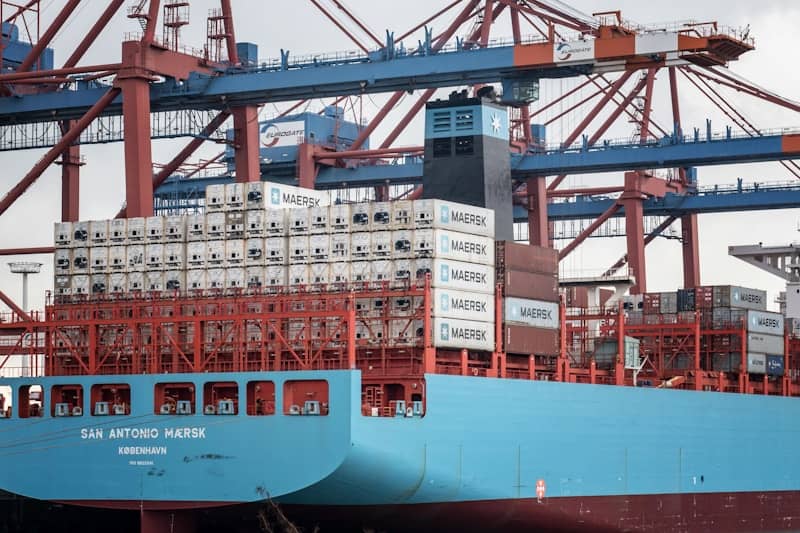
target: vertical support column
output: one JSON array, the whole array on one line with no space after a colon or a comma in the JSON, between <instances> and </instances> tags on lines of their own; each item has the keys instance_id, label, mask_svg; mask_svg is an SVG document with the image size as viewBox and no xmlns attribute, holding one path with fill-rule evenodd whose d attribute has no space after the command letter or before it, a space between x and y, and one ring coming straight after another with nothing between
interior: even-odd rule
<instances>
[{"instance_id":1,"label":"vertical support column","mask_svg":"<svg viewBox=\"0 0 800 533\"><path fill-rule=\"evenodd\" d=\"M433 325L431 320L432 308L431 281L430 274L427 274L425 282L423 301L423 310L424 314L423 319L423 372L427 374L436 372L436 350L433 345L432 334L432 329Z\"/></svg>"},{"instance_id":2,"label":"vertical support column","mask_svg":"<svg viewBox=\"0 0 800 533\"><path fill-rule=\"evenodd\" d=\"M698 222L696 213L691 213L681 217L682 245L684 288L692 288L700 285L699 239L698 236Z\"/></svg>"},{"instance_id":3,"label":"vertical support column","mask_svg":"<svg viewBox=\"0 0 800 533\"><path fill-rule=\"evenodd\" d=\"M260 181L259 127L258 122L258 106L246 106L233 109L235 160L236 182L242 183Z\"/></svg>"},{"instance_id":4,"label":"vertical support column","mask_svg":"<svg viewBox=\"0 0 800 533\"><path fill-rule=\"evenodd\" d=\"M624 364L626 355L625 350L625 314L622 300L618 304L618 312L617 316L618 326L618 355L615 362L615 385L620 386L624 385L625 381L625 364Z\"/></svg>"},{"instance_id":5,"label":"vertical support column","mask_svg":"<svg viewBox=\"0 0 800 533\"><path fill-rule=\"evenodd\" d=\"M527 186L529 237L529 244L537 246L547 247L549 244L547 208L547 190L545 177L540 176L527 179Z\"/></svg>"},{"instance_id":6,"label":"vertical support column","mask_svg":"<svg viewBox=\"0 0 800 533\"><path fill-rule=\"evenodd\" d=\"M462 376L466 376L468 373L468 350L462 349L460 352L460 367Z\"/></svg>"},{"instance_id":7,"label":"vertical support column","mask_svg":"<svg viewBox=\"0 0 800 533\"><path fill-rule=\"evenodd\" d=\"M694 390L698 391L702 390L705 380L705 374L701 368L700 354L701 344L701 329L700 325L699 314L695 311L694 330L694 344L695 342L694 351L693 364L695 380L694 386Z\"/></svg>"},{"instance_id":8,"label":"vertical support column","mask_svg":"<svg viewBox=\"0 0 800 533\"><path fill-rule=\"evenodd\" d=\"M126 176L126 217L145 217L153 215L153 171L151 141L150 106L150 97L149 84L144 78L128 77L118 82L122 90L123 102L123 115L125 135L124 144Z\"/></svg>"},{"instance_id":9,"label":"vertical support column","mask_svg":"<svg viewBox=\"0 0 800 533\"><path fill-rule=\"evenodd\" d=\"M313 144L303 143L298 146L297 166L298 178L298 186L303 188L314 189L317 171L316 164L314 160L314 148Z\"/></svg>"},{"instance_id":10,"label":"vertical support column","mask_svg":"<svg viewBox=\"0 0 800 533\"><path fill-rule=\"evenodd\" d=\"M352 370L356 368L356 327L357 323L356 314L356 304L354 296L351 295L348 299L347 328L348 341L347 345L348 365L348 369Z\"/></svg>"},{"instance_id":11,"label":"vertical support column","mask_svg":"<svg viewBox=\"0 0 800 533\"><path fill-rule=\"evenodd\" d=\"M626 231L628 264L635 278L635 283L630 289L630 294L641 294L646 292L646 274L643 217L643 203L641 198L627 198L622 201L625 212Z\"/></svg>"},{"instance_id":12,"label":"vertical support column","mask_svg":"<svg viewBox=\"0 0 800 533\"><path fill-rule=\"evenodd\" d=\"M620 198L620 203L624 209L625 215L628 265L630 270L635 277L635 283L630 289L630 294L641 294L646 292L645 244L644 239L644 223L643 202L646 198L641 189L641 175L637 172L627 172L624 177L625 189Z\"/></svg>"},{"instance_id":13,"label":"vertical support column","mask_svg":"<svg viewBox=\"0 0 800 533\"><path fill-rule=\"evenodd\" d=\"M62 152L60 164L62 168L62 197L61 220L65 222L74 222L79 220L79 179L81 162L80 161L80 147L77 145L70 145ZM75 126L75 121L65 121L61 123L62 134Z\"/></svg>"}]
</instances>

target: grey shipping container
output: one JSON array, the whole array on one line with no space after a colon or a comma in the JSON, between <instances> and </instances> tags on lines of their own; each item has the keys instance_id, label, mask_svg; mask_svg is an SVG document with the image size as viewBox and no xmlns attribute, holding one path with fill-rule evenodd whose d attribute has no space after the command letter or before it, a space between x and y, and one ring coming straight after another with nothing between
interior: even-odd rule
<instances>
[{"instance_id":1,"label":"grey shipping container","mask_svg":"<svg viewBox=\"0 0 800 533\"><path fill-rule=\"evenodd\" d=\"M737 353L714 353L712 357L712 370L720 372L738 372L741 361L741 355Z\"/></svg>"},{"instance_id":2,"label":"grey shipping container","mask_svg":"<svg viewBox=\"0 0 800 533\"><path fill-rule=\"evenodd\" d=\"M770 334L782 336L784 333L784 318L781 314L769 312L751 310L747 312L747 325L748 331L752 332Z\"/></svg>"},{"instance_id":3,"label":"grey shipping container","mask_svg":"<svg viewBox=\"0 0 800 533\"><path fill-rule=\"evenodd\" d=\"M766 374L766 354L760 353L747 353L747 370L749 373L760 374Z\"/></svg>"},{"instance_id":4,"label":"grey shipping container","mask_svg":"<svg viewBox=\"0 0 800 533\"><path fill-rule=\"evenodd\" d=\"M514 354L557 355L559 351L559 330L535 328L526 326L506 325L504 329L504 336L505 352Z\"/></svg>"},{"instance_id":5,"label":"grey shipping container","mask_svg":"<svg viewBox=\"0 0 800 533\"><path fill-rule=\"evenodd\" d=\"M766 310L766 291L735 286L715 286L713 289L713 297L714 307L727 307L758 310Z\"/></svg>"},{"instance_id":6,"label":"grey shipping container","mask_svg":"<svg viewBox=\"0 0 800 533\"><path fill-rule=\"evenodd\" d=\"M784 339L782 336L762 334L762 333L749 332L747 336L747 347L748 351L771 354L780 355L784 354Z\"/></svg>"},{"instance_id":7,"label":"grey shipping container","mask_svg":"<svg viewBox=\"0 0 800 533\"><path fill-rule=\"evenodd\" d=\"M558 281L556 277L552 275L513 271L506 271L504 278L504 292L506 296L510 296L547 301L552 302L558 301Z\"/></svg>"},{"instance_id":8,"label":"grey shipping container","mask_svg":"<svg viewBox=\"0 0 800 533\"><path fill-rule=\"evenodd\" d=\"M673 292L663 292L661 294L659 310L661 314L674 314L678 312L677 303L677 294Z\"/></svg>"}]
</instances>

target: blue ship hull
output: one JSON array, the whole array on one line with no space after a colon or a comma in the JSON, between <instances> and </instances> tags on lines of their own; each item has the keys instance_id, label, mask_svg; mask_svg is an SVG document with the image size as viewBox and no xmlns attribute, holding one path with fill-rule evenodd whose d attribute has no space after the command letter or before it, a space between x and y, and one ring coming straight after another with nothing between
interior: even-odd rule
<instances>
[{"instance_id":1,"label":"blue ship hull","mask_svg":"<svg viewBox=\"0 0 800 533\"><path fill-rule=\"evenodd\" d=\"M359 371L304 372L199 374L169 375L169 381L227 381L274 380L278 404L283 383L295 379L323 379L329 381L329 416L170 415L153 415L153 387L164 375L70 377L2 380L0 385L43 384L46 406L51 385L126 382L132 386L131 416L50 417L0 420L0 488L29 498L117 509L181 509L274 501L310 521L335 523L418 524L483 528L516 526L598 530L753 531L800 529L800 457L794 440L800 435L800 401L792 398L439 375L425 375L426 412L423 417L370 417L361 415L361 380Z\"/></svg>"}]
</instances>

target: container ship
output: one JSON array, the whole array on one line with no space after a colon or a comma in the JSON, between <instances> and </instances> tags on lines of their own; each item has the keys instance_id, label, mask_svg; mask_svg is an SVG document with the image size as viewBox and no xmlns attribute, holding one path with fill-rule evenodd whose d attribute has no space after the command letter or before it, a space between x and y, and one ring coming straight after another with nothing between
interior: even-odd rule
<instances>
[{"instance_id":1,"label":"container ship","mask_svg":"<svg viewBox=\"0 0 800 533\"><path fill-rule=\"evenodd\" d=\"M214 508L214 516L240 517L268 502L299 522L339 531L369 526L389 530L769 531L794 529L800 497L800 465L791 442L800 429L800 404L793 396L797 349L781 314L766 311L766 292L740 287L709 287L625 297L595 310L575 301L580 290L559 290L557 251L509 241L511 194L492 154L506 147L491 124L499 114L497 106L478 97L431 103L428 114L479 115L477 143L487 150L455 167L444 157L433 159L429 191L440 198L344 203L332 193L263 182L208 186L202 213L55 224L54 287L43 316L29 316L44 347L41 360L30 360L44 375L3 379L1 489L22 497L67 505L140 512L142 531L162 531ZM25 315L21 310L1 324L8 334Z\"/></svg>"},{"instance_id":2,"label":"container ship","mask_svg":"<svg viewBox=\"0 0 800 533\"><path fill-rule=\"evenodd\" d=\"M150 186L151 168L126 150L128 167L144 167L145 182L128 181L128 217L56 223L53 242L53 289L41 314L7 303L12 311L1 318L0 336L6 352L25 356L22 376L0 378L0 488L5 498L26 502L29 523L42 530L140 530L143 533L277 529L292 522L310 531L790 531L800 529L800 460L792 440L800 433L800 344L783 314L768 312L766 292L739 286L691 286L677 291L591 300L584 289L559 280L557 250L514 242L509 113L489 89L427 103L421 192L390 201L353 201L342 190L315 190L299 169L300 147L284 143L286 137L308 135L331 117L298 113L261 125L273 172L269 182L232 161L244 148L238 145L228 151L237 179L209 185L190 212L137 217L154 199L138 193ZM598 47L585 43L589 30L573 15L568 22L585 32L579 41L497 47L480 57L496 63L508 90L531 100L539 85L522 76L526 67L565 77L562 67L572 74L682 61L721 65L751 48L747 39L703 33L702 24L677 32L641 34L625 27L618 12L613 26L593 29ZM209 43L228 41L230 58L236 49L228 13L209 18ZM134 68L98 104L109 105L119 92L147 101ZM361 134L357 124L314 139L354 137L327 149L346 152ZM149 132L126 111L126 149ZM194 78L165 95L191 101ZM238 43L245 77L254 45ZM153 39L143 1L130 15L141 20ZM427 29L426 51L432 56L449 37L433 42ZM148 54L128 44L125 62ZM68 130L61 142L68 151L76 139ZM101 86L96 74L85 82L93 90ZM189 4L169 1L164 8L181 9ZM289 69L288 51L276 71ZM182 22L172 18L175 41ZM797 144L782 144L782 158Z\"/></svg>"}]
</instances>

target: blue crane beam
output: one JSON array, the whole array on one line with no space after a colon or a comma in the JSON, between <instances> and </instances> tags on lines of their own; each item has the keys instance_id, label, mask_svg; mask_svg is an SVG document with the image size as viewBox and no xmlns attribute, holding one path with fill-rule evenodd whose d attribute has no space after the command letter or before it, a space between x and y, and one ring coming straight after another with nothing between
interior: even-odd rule
<instances>
[{"instance_id":1,"label":"blue crane beam","mask_svg":"<svg viewBox=\"0 0 800 533\"><path fill-rule=\"evenodd\" d=\"M512 155L511 171L517 176L601 173L613 171L705 166L785 160L800 157L800 133L787 133L754 137L735 137L729 134L719 137L708 136L702 140L698 135L693 138L678 138L670 137L645 144L620 144L601 143L593 147L581 146L576 148L556 149L524 156Z\"/></svg>"},{"instance_id":2,"label":"blue crane beam","mask_svg":"<svg viewBox=\"0 0 800 533\"><path fill-rule=\"evenodd\" d=\"M487 83L516 78L565 77L591 71L591 66L581 69L579 64L568 67L514 65L514 46L501 46L494 48L441 52L428 56L408 56L391 60L339 62L287 69L272 68L230 71L217 77L195 74L181 83L171 79L151 85L151 108L153 112L181 109L218 110L228 106L374 93ZM0 98L0 124L47 121L81 117L107 90L106 86L94 83L87 86L55 93L27 95L23 98ZM117 115L122 113L122 99L118 98L106 108L104 115Z\"/></svg>"},{"instance_id":3,"label":"blue crane beam","mask_svg":"<svg viewBox=\"0 0 800 533\"><path fill-rule=\"evenodd\" d=\"M680 216L690 213L702 214L783 209L796 208L800 206L800 182L741 186L704 188L695 193L683 195L669 193L663 198L652 198L644 201L644 216ZM608 197L578 197L572 201L548 204L548 218L555 221L589 219L595 219L607 210L616 200ZM515 206L515 219L519 221L527 221L526 210L520 206ZM615 214L616 218L624 216L624 207Z\"/></svg>"},{"instance_id":4,"label":"blue crane beam","mask_svg":"<svg viewBox=\"0 0 800 533\"><path fill-rule=\"evenodd\" d=\"M517 45L503 43L484 48L446 49L434 53L429 45L411 54L395 46L367 55L350 54L290 61L287 54L281 60L248 68L231 68L217 76L194 73L185 80L176 80L168 77L162 82L151 84L151 111L183 109L218 110L229 106L359 94L469 85L494 82L535 81L539 79L568 77L595 72L623 71L633 65L639 68L662 66L681 60L702 61L705 54L715 55L719 51L718 42L705 37L693 37L673 30L660 33L596 39L592 54L578 57L564 57L556 52L553 42L536 42ZM0 125L71 119L81 116L106 92L107 87L95 81L79 82L72 89L52 93L0 98ZM104 114L121 114L121 97L105 108ZM734 59L752 47L733 39L740 51L722 60ZM586 41L578 40L571 43L577 48L586 49Z\"/></svg>"}]
</instances>

